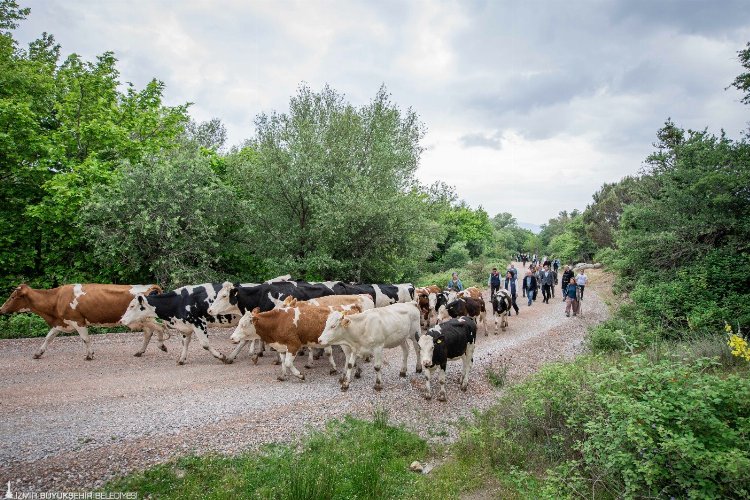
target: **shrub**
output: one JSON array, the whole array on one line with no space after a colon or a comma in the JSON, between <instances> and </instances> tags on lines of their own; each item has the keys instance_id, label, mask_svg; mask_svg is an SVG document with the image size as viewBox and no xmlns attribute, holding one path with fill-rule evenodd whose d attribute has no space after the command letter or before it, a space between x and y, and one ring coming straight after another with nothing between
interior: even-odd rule
<instances>
[{"instance_id":1,"label":"shrub","mask_svg":"<svg viewBox=\"0 0 750 500\"><path fill-rule=\"evenodd\" d=\"M442 258L444 268L449 269L462 267L469 261L470 257L469 251L467 248L466 242L460 241L451 245L446 251Z\"/></svg>"}]
</instances>

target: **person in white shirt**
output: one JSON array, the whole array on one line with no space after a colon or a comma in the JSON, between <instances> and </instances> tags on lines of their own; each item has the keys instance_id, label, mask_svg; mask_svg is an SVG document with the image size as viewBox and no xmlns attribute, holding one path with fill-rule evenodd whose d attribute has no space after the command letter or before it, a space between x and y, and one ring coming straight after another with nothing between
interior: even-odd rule
<instances>
[{"instance_id":1,"label":"person in white shirt","mask_svg":"<svg viewBox=\"0 0 750 500\"><path fill-rule=\"evenodd\" d=\"M576 277L576 283L580 291L579 300L583 300L583 295L585 286L587 282L587 277L585 274L585 270L580 268L579 273Z\"/></svg>"}]
</instances>

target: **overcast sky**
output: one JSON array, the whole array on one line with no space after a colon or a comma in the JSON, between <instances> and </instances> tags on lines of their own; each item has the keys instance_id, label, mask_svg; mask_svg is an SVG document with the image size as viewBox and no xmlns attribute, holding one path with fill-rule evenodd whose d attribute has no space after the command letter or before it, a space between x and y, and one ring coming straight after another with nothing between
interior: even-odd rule
<instances>
[{"instance_id":1,"label":"overcast sky","mask_svg":"<svg viewBox=\"0 0 750 500\"><path fill-rule=\"evenodd\" d=\"M508 210L520 221L541 224L564 209L584 208L601 184L638 172L658 130L669 116L678 126L719 132L722 127L735 139L748 128L749 108L739 103L740 92L724 89L742 71L735 54L750 40L750 0L737 0L441 1L276 1L18 0L33 11L14 36L25 44L44 31L54 34L65 55L75 52L90 60L107 49L116 52L123 82L131 81L140 88L154 76L165 82L168 105L192 101L191 115L198 121L219 117L226 125L232 145L252 136L254 116L262 112L288 110L289 99L302 81L319 91L326 82L356 105L366 104L384 83L400 108L413 107L428 128L418 177L426 184L439 180L455 186L460 196L473 206L482 205L491 215Z\"/></svg>"}]
</instances>

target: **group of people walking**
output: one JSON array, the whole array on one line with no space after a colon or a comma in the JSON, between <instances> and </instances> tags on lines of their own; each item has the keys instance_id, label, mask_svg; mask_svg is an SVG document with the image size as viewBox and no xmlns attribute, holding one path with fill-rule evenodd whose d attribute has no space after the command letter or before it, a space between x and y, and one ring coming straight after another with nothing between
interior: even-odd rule
<instances>
[{"instance_id":1,"label":"group of people walking","mask_svg":"<svg viewBox=\"0 0 750 500\"><path fill-rule=\"evenodd\" d=\"M558 271L560 264L559 259L549 260L545 257L542 265L531 264L522 279L521 286L522 296L527 299L527 305L531 306L537 299L538 292L541 288L543 303L549 304L550 299L555 297L556 286L560 283L563 300L566 304L566 316L570 316L572 310L573 317L579 314L587 279L584 269L580 269L576 276L570 266L566 265L561 279L558 279ZM513 264L509 264L504 276L494 267L488 279L491 296L498 290L502 288L510 293L512 300L512 309L519 315L519 308L517 304L517 289L518 271ZM448 284L449 288L462 290L463 286L455 272L452 277ZM527 257L524 253L518 257ZM524 260L520 260L526 268Z\"/></svg>"}]
</instances>

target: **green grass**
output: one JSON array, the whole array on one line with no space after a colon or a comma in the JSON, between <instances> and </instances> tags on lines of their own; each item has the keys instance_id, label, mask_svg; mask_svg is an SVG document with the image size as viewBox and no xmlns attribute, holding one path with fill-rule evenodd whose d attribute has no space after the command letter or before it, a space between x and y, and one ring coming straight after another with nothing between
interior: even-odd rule
<instances>
[{"instance_id":1,"label":"green grass","mask_svg":"<svg viewBox=\"0 0 750 500\"><path fill-rule=\"evenodd\" d=\"M428 452L426 442L415 435L401 428L388 425L386 412L376 411L373 422L347 418L330 422L324 431L314 432L299 445L275 445L234 457L213 455L200 457L186 457L110 483L105 487L105 491L136 491L140 497L169 498L201 498L318 499L370 499L411 497L416 491L423 477L407 470L413 460L423 461Z\"/></svg>"}]
</instances>

